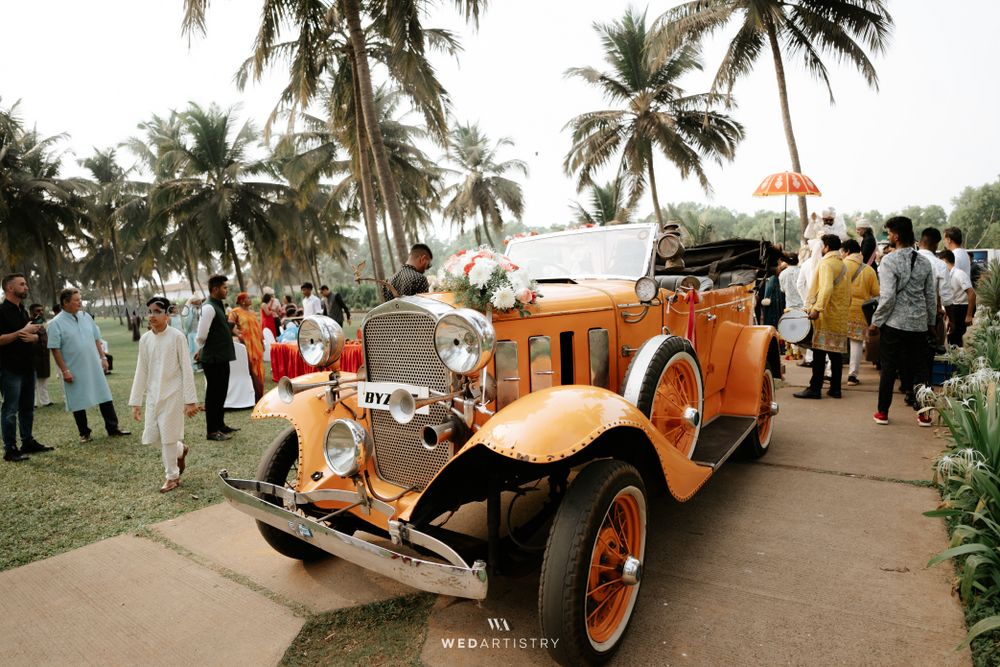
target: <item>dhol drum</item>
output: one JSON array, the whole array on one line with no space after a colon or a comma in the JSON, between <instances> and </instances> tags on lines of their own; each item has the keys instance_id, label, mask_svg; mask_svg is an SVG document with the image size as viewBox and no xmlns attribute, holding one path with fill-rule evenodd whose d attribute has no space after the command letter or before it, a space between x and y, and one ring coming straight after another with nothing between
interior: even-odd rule
<instances>
[{"instance_id":1,"label":"dhol drum","mask_svg":"<svg viewBox=\"0 0 1000 667\"><path fill-rule=\"evenodd\" d=\"M812 321L808 319L808 313L803 309L791 308L780 317L777 325L777 329L781 337L786 341L795 344L801 344L807 346L812 336Z\"/></svg>"}]
</instances>

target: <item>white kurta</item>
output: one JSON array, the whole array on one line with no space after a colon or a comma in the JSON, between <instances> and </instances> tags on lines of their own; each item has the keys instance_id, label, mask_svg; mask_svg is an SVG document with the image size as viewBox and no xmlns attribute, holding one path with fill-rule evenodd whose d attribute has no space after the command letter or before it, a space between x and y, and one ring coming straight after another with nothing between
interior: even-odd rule
<instances>
[{"instance_id":1,"label":"white kurta","mask_svg":"<svg viewBox=\"0 0 1000 667\"><path fill-rule=\"evenodd\" d=\"M138 362L129 400L129 406L141 406L145 395L145 420L142 440L143 444L172 443L183 440L184 434L184 405L197 403L197 395L186 337L176 329L169 327L159 334L149 330L140 338Z\"/></svg>"}]
</instances>

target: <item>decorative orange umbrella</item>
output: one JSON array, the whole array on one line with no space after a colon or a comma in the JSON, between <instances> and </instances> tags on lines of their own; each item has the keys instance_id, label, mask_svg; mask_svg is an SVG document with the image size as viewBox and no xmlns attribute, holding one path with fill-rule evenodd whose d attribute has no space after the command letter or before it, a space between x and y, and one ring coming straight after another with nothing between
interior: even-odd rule
<instances>
[{"instance_id":1,"label":"decorative orange umbrella","mask_svg":"<svg viewBox=\"0 0 1000 667\"><path fill-rule=\"evenodd\" d=\"M785 206L783 226L783 246L785 243L785 225L787 221L787 196L823 196L814 182L807 176L797 172L783 171L765 177L752 195L757 197L778 196L785 196Z\"/></svg>"}]
</instances>

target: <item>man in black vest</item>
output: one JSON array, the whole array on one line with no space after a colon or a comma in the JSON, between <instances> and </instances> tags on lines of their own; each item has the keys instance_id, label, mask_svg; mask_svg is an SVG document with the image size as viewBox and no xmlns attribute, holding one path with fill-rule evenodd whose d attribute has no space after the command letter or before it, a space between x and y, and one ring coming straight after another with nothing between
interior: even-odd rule
<instances>
[{"instance_id":1,"label":"man in black vest","mask_svg":"<svg viewBox=\"0 0 1000 667\"><path fill-rule=\"evenodd\" d=\"M238 430L224 424L224 406L228 390L230 370L230 362L236 359L231 327L228 322L224 301L228 294L228 277L216 274L208 279L210 299L203 305L196 340L198 350L195 354L195 360L201 363L207 383L205 398L205 404L207 432L207 440L223 441L229 439L229 434Z\"/></svg>"}]
</instances>

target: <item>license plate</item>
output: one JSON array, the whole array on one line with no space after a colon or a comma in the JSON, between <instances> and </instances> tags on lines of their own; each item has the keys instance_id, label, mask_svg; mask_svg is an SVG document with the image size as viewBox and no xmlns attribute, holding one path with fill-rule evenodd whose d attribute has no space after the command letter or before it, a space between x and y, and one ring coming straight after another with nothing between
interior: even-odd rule
<instances>
[{"instance_id":1,"label":"license plate","mask_svg":"<svg viewBox=\"0 0 1000 667\"><path fill-rule=\"evenodd\" d=\"M425 386L418 386L401 383L381 382L358 382L358 405L363 408L385 410L389 410L389 399L393 392L399 389L405 389L416 399L429 398L429 388ZM429 415L429 405L416 409L416 414Z\"/></svg>"}]
</instances>

